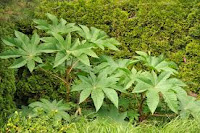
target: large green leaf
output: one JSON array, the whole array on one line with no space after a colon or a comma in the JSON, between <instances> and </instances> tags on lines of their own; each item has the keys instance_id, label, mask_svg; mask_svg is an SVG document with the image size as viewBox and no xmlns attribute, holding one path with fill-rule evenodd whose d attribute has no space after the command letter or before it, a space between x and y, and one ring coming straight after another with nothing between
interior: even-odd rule
<instances>
[{"instance_id":1,"label":"large green leaf","mask_svg":"<svg viewBox=\"0 0 200 133\"><path fill-rule=\"evenodd\" d=\"M34 19L34 21L37 25L36 28L43 30L47 31L45 32L49 34L55 33L59 33L64 34L79 30L80 28L73 23L67 23L67 21L61 18L59 21L58 18L55 16L51 14L48 13L46 14L48 18L53 22L51 23L47 22L46 20Z\"/></svg>"},{"instance_id":2,"label":"large green leaf","mask_svg":"<svg viewBox=\"0 0 200 133\"><path fill-rule=\"evenodd\" d=\"M178 113L178 103L176 94L172 91L167 91L169 92L162 93L165 101L168 105L169 108L176 113Z\"/></svg>"},{"instance_id":3,"label":"large green leaf","mask_svg":"<svg viewBox=\"0 0 200 133\"><path fill-rule=\"evenodd\" d=\"M2 40L4 43L5 44L9 46L15 46L15 42L16 43L14 39L15 38L5 38L7 39L2 39Z\"/></svg>"},{"instance_id":4,"label":"large green leaf","mask_svg":"<svg viewBox=\"0 0 200 133\"><path fill-rule=\"evenodd\" d=\"M83 37L89 42L93 43L98 47L104 50L104 47L108 47L108 48L113 50L117 50L119 49L115 46L121 44L116 40L113 38L109 38L107 34L103 31L96 28L92 27L90 29L87 27L83 25L79 25L80 27L78 31L77 31L79 35Z\"/></svg>"},{"instance_id":5,"label":"large green leaf","mask_svg":"<svg viewBox=\"0 0 200 133\"><path fill-rule=\"evenodd\" d=\"M158 105L159 101L159 95L157 91L152 89L150 91L149 89L146 93L147 99L147 104L152 114L154 113Z\"/></svg>"},{"instance_id":6,"label":"large green leaf","mask_svg":"<svg viewBox=\"0 0 200 133\"><path fill-rule=\"evenodd\" d=\"M170 109L176 113L178 113L177 109L178 105L177 97L181 97L180 94L181 91L183 95L184 93L181 89L181 87L185 85L179 80L175 78L170 78L171 72L163 72L159 75L157 77L157 75L153 70L151 73L147 72L142 73L137 79L137 83L133 91L133 93L140 93L145 92L145 93L147 97L147 102L148 106L152 113L154 113L155 110L159 101L159 93L161 93L167 104ZM177 87L177 92L176 90Z\"/></svg>"},{"instance_id":7,"label":"large green leaf","mask_svg":"<svg viewBox=\"0 0 200 133\"><path fill-rule=\"evenodd\" d=\"M35 32L31 39L31 44L34 44L32 46L38 45L40 41L40 38L38 34L36 33Z\"/></svg>"},{"instance_id":8,"label":"large green leaf","mask_svg":"<svg viewBox=\"0 0 200 133\"><path fill-rule=\"evenodd\" d=\"M94 89L93 91L92 89L91 97L93 100L96 110L97 112L99 110L103 103L104 98L104 94L102 90L100 89Z\"/></svg>"},{"instance_id":9,"label":"large green leaf","mask_svg":"<svg viewBox=\"0 0 200 133\"><path fill-rule=\"evenodd\" d=\"M112 89L107 88L103 89L103 90L105 94L116 107L118 108L118 95L116 91Z\"/></svg>"},{"instance_id":10,"label":"large green leaf","mask_svg":"<svg viewBox=\"0 0 200 133\"><path fill-rule=\"evenodd\" d=\"M140 56L135 56L135 58L139 61L144 63L144 65L145 65L151 69L158 71L158 72L165 71L172 73L177 73L176 69L178 68L176 64L175 63L171 61L167 61L165 60L163 55L157 56L159 57L153 56L151 56L151 55L141 51L136 51L136 53Z\"/></svg>"},{"instance_id":11,"label":"large green leaf","mask_svg":"<svg viewBox=\"0 0 200 133\"><path fill-rule=\"evenodd\" d=\"M3 51L5 52L0 53L0 58L5 59L10 58L14 58L22 56L22 53L18 52L20 51L14 50L6 50L8 51Z\"/></svg>"},{"instance_id":12,"label":"large green leaf","mask_svg":"<svg viewBox=\"0 0 200 133\"><path fill-rule=\"evenodd\" d=\"M12 68L19 68L23 66L27 63L27 60L21 57L21 58L15 60L15 62L9 67Z\"/></svg>"},{"instance_id":13,"label":"large green leaf","mask_svg":"<svg viewBox=\"0 0 200 133\"><path fill-rule=\"evenodd\" d=\"M67 121L70 121L70 117L68 113L66 111L70 110L71 109L69 105L62 102L62 100L58 101L58 102L55 100L51 102L46 99L40 99L40 101L32 102L34 103L29 104L29 107L34 111L30 113L35 113L36 116L39 116L43 110L44 115L48 115L49 120L50 119L54 119L55 121L59 121L63 119ZM40 111L39 113L38 111L39 109Z\"/></svg>"},{"instance_id":14,"label":"large green leaf","mask_svg":"<svg viewBox=\"0 0 200 133\"><path fill-rule=\"evenodd\" d=\"M57 53L56 56L54 63L54 67L56 67L61 64L66 60L68 59L68 55L66 55L64 51L61 51Z\"/></svg>"},{"instance_id":15,"label":"large green leaf","mask_svg":"<svg viewBox=\"0 0 200 133\"><path fill-rule=\"evenodd\" d=\"M32 72L34 70L35 66L35 61L33 60L31 60L27 62L27 66L30 72Z\"/></svg>"},{"instance_id":16,"label":"large green leaf","mask_svg":"<svg viewBox=\"0 0 200 133\"><path fill-rule=\"evenodd\" d=\"M147 89L152 87L147 84L142 83L138 83L135 87L133 91L131 92L136 93L141 93L147 91L145 90L149 90Z\"/></svg>"},{"instance_id":17,"label":"large green leaf","mask_svg":"<svg viewBox=\"0 0 200 133\"><path fill-rule=\"evenodd\" d=\"M55 26L58 22L58 21L57 17L49 13L46 14L47 16L53 23Z\"/></svg>"},{"instance_id":18,"label":"large green leaf","mask_svg":"<svg viewBox=\"0 0 200 133\"><path fill-rule=\"evenodd\" d=\"M84 89L80 94L80 98L79 103L81 103L87 98L90 96L92 90L89 88L88 89Z\"/></svg>"},{"instance_id":19,"label":"large green leaf","mask_svg":"<svg viewBox=\"0 0 200 133\"><path fill-rule=\"evenodd\" d=\"M90 66L90 62L88 56L84 54L80 55L82 56L77 57L81 62L89 66Z\"/></svg>"},{"instance_id":20,"label":"large green leaf","mask_svg":"<svg viewBox=\"0 0 200 133\"><path fill-rule=\"evenodd\" d=\"M25 47L29 42L30 40L28 36L18 31L15 31L15 35L23 44Z\"/></svg>"},{"instance_id":21,"label":"large green leaf","mask_svg":"<svg viewBox=\"0 0 200 133\"><path fill-rule=\"evenodd\" d=\"M73 83L72 90L73 91L81 91L80 98L80 102L84 101L87 97L89 97L91 91L91 96L93 100L96 110L97 112L102 105L104 97L104 93L112 103L118 108L118 95L115 89L120 91L120 90L122 87L116 84L119 79L113 76L109 76L104 72L102 72L98 74L96 74L92 72L90 72L87 77L82 75L78 75L78 76L81 81L74 84ZM122 91L123 93L123 90Z\"/></svg>"},{"instance_id":22,"label":"large green leaf","mask_svg":"<svg viewBox=\"0 0 200 133\"><path fill-rule=\"evenodd\" d=\"M14 38L4 39L3 42L8 45L13 47L11 50L5 51L0 54L0 58L6 59L9 58L16 58L20 57L20 58L16 60L10 68L19 68L27 64L28 69L32 72L35 67L35 61L38 63L42 63L42 61L40 57L39 56L42 52L42 50L39 45L40 41L40 38L38 34L36 32L31 38L31 39L26 35L18 31L15 31L15 34L16 38Z\"/></svg>"}]
</instances>

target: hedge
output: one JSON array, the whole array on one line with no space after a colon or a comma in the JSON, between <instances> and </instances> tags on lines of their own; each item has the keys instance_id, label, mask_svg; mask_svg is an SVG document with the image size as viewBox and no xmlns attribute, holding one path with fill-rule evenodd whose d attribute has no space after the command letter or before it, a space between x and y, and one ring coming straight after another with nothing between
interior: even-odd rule
<instances>
[{"instance_id":1,"label":"hedge","mask_svg":"<svg viewBox=\"0 0 200 133\"><path fill-rule=\"evenodd\" d=\"M14 95L16 90L15 83L14 70L7 69L7 68L10 64L10 61L6 60L0 60L0 127L3 123L3 122L10 112L11 113L15 108ZM0 22L0 30L1 28L0 34L0 38L8 35L12 33L10 31L14 29L14 27L12 24L8 23L4 23ZM1 53L4 48L4 44L3 46L0 42L0 51ZM1 20L1 15L0 18ZM5 22L4 20L3 22Z\"/></svg>"}]
</instances>

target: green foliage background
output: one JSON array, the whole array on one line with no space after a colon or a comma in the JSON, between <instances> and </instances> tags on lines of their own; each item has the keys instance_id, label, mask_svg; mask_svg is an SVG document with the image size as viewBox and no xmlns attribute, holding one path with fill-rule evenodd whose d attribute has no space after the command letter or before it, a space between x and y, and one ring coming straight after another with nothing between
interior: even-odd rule
<instances>
[{"instance_id":1,"label":"green foliage background","mask_svg":"<svg viewBox=\"0 0 200 133\"><path fill-rule=\"evenodd\" d=\"M42 0L35 12L35 16L41 18L45 18L45 13L48 12L65 19L69 22L73 22L99 28L103 30L111 36L116 38L119 42L123 43L120 47L121 51L114 53L107 51L107 53L111 54L118 58L132 58L135 54L135 50L150 51L156 55L163 53L171 60L175 61L179 65L180 77L189 85L188 89L193 91L199 94L200 86L200 22L200 1L196 0L191 1L189 0L128 0L119 1L115 0L89 0L85 1L83 0L67 2L69 1L56 1ZM186 62L183 61L185 57Z\"/></svg>"},{"instance_id":2,"label":"green foliage background","mask_svg":"<svg viewBox=\"0 0 200 133\"><path fill-rule=\"evenodd\" d=\"M113 55L117 58L132 58L135 54L135 50L150 51L156 55L163 53L167 56L167 58L174 61L178 64L180 72L178 76L188 84L188 91L190 90L196 93L200 94L200 0L119 0L73 0L69 1L59 0L48 0L32 1L18 0L13 3L2 4L0 11L0 37L4 37L8 35L12 36L15 29L24 32L22 33L31 34L35 29L31 19L36 18L46 18L45 13L51 13L57 16L65 19L69 22L73 22L99 28L103 30L111 36L116 38L116 39L123 44L120 47L120 51L113 53L109 51L106 51L107 54ZM26 104L43 97L54 99L59 99L64 98L64 89L59 81L40 71L36 71L31 74L24 67L15 72L11 69L7 69L10 63L10 60L0 60L0 117L5 116L20 103ZM4 49L2 42L0 44L0 52ZM186 60L184 63L184 57Z\"/></svg>"},{"instance_id":3,"label":"green foliage background","mask_svg":"<svg viewBox=\"0 0 200 133\"><path fill-rule=\"evenodd\" d=\"M8 114L15 108L14 98L14 94L16 90L15 82L14 71L15 70L11 70L7 69L7 68L10 63L8 60L0 60L0 125L3 124L4 119L7 115ZM12 32L14 28L14 24L12 23L2 23L5 22L7 20L4 16L3 18L3 13L2 15L3 10L0 10L0 29L0 37L3 37L7 35L12 35ZM4 48L5 50L4 44L3 46L0 42L0 51L1 53Z\"/></svg>"}]
</instances>

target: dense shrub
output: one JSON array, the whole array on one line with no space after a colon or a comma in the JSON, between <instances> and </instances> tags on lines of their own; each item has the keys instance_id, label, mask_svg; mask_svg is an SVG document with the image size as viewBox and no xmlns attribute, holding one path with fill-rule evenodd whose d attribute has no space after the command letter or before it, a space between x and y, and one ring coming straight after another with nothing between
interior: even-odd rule
<instances>
[{"instance_id":1,"label":"dense shrub","mask_svg":"<svg viewBox=\"0 0 200 133\"><path fill-rule=\"evenodd\" d=\"M74 22L96 27L103 30L122 43L121 47L121 51L114 53L107 51L110 54L114 54L115 57L122 57L120 58L131 57L134 55L136 50L150 51L156 55L163 53L170 59L174 61L179 65L180 73L179 75L188 85L189 90L199 93L200 79L200 57L199 53L200 49L199 45L200 41L199 36L200 36L199 29L200 6L197 1L178 0L174 1L158 1L134 0L116 1L112 0L108 1L102 0L94 0L86 1L82 0L76 1L54 1L42 0L35 12L36 17L40 18L44 18L46 12L54 14L65 19L69 22Z\"/></svg>"},{"instance_id":2,"label":"dense shrub","mask_svg":"<svg viewBox=\"0 0 200 133\"><path fill-rule=\"evenodd\" d=\"M27 105L27 104L39 99L42 98L60 99L65 98L65 87L55 78L41 71L35 71L34 73L30 73L27 69L23 68L18 70L18 75L16 78L16 88L17 90L15 95L17 100L17 102L18 104Z\"/></svg>"},{"instance_id":3,"label":"dense shrub","mask_svg":"<svg viewBox=\"0 0 200 133\"><path fill-rule=\"evenodd\" d=\"M15 107L14 96L16 90L15 83L14 70L10 70L6 68L10 65L10 62L7 60L0 60L0 126L8 115L8 114L12 112ZM1 21L0 24L0 30L1 28L0 34L0 38L11 34L14 27L15 26L11 23L2 23L6 21ZM3 46L0 42L0 51L1 53L4 48ZM2 16L0 13L0 20Z\"/></svg>"},{"instance_id":4,"label":"dense shrub","mask_svg":"<svg viewBox=\"0 0 200 133\"><path fill-rule=\"evenodd\" d=\"M4 38L8 36L13 36L13 31L17 29L24 32L28 34L32 33L32 28L30 23L33 10L29 10L33 7L32 3L28 3L24 0L18 0L12 1L14 0L10 0L6 1L4 0L0 2L0 8L1 6L0 13L0 38ZM8 69L9 65L11 64L10 60L0 60L0 126L4 123L6 118L9 114L15 110L16 105L15 101L21 102L20 100L27 102L25 99L19 99L23 97L25 98L24 94L30 93L29 91L25 92L19 97L19 95L15 96L16 89L20 87L26 88L26 86L22 86L27 83L23 80L25 80L28 76L23 77L20 81L15 79L15 75L18 74L17 79L19 79L20 74L12 69ZM0 52L4 51L4 49L7 49L1 40L0 45ZM28 86L32 86L32 84L28 82L30 85ZM48 80L48 83L52 83L50 82ZM39 78L34 78L37 79ZM41 77L40 80L41 82ZM30 99L32 98L31 96Z\"/></svg>"},{"instance_id":5,"label":"dense shrub","mask_svg":"<svg viewBox=\"0 0 200 133\"><path fill-rule=\"evenodd\" d=\"M49 120L47 116L36 117L30 118L23 117L19 114L16 112L14 116L8 120L9 121L5 124L4 128L0 129L0 131L9 133L16 132L28 132L33 133L37 132L50 133L56 133L54 132L63 133L86 133L90 132L95 133L103 132L116 133L142 133L146 132L153 133L169 133L186 132L195 133L199 131L200 129L199 122L195 120L180 120L178 119L174 120L167 124L154 122L148 122L148 121L137 126L134 126L128 123L122 124L124 123L121 123L115 122L109 119L104 119L88 120L84 118L79 118L78 122L77 120L70 124L59 121L56 125L52 120Z\"/></svg>"}]
</instances>

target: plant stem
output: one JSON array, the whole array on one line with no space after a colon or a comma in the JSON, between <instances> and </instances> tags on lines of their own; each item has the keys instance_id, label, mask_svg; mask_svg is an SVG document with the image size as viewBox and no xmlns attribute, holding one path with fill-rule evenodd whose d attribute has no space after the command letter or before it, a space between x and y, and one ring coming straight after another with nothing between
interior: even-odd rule
<instances>
[{"instance_id":1,"label":"plant stem","mask_svg":"<svg viewBox=\"0 0 200 133\"><path fill-rule=\"evenodd\" d=\"M140 116L139 117L139 122L143 122L141 121L145 120L146 117L145 116L143 113L143 105L145 100L145 96L144 98L143 94L141 94L141 101L139 105L139 108L138 108Z\"/></svg>"},{"instance_id":2,"label":"plant stem","mask_svg":"<svg viewBox=\"0 0 200 133\"><path fill-rule=\"evenodd\" d=\"M46 70L42 68L40 68L41 70L55 77L60 80L66 84L68 84L68 82L64 79L53 73Z\"/></svg>"},{"instance_id":3,"label":"plant stem","mask_svg":"<svg viewBox=\"0 0 200 133\"><path fill-rule=\"evenodd\" d=\"M70 93L69 95L70 91L69 78L70 74L69 76L68 69L66 69L66 78L67 84L65 84L66 86L66 93L67 91L66 96L67 102L69 102L70 98L69 97Z\"/></svg>"},{"instance_id":4,"label":"plant stem","mask_svg":"<svg viewBox=\"0 0 200 133\"><path fill-rule=\"evenodd\" d=\"M75 66L79 61L78 59L70 68L67 74L69 74Z\"/></svg>"},{"instance_id":5,"label":"plant stem","mask_svg":"<svg viewBox=\"0 0 200 133\"><path fill-rule=\"evenodd\" d=\"M173 117L178 115L176 114L151 114L151 116L164 117Z\"/></svg>"},{"instance_id":6,"label":"plant stem","mask_svg":"<svg viewBox=\"0 0 200 133\"><path fill-rule=\"evenodd\" d=\"M71 72L75 66L79 61L78 59L74 64L73 64L67 69L66 70L66 79L67 83L66 86L67 90L67 94L66 97L68 98L66 98L68 102L70 99L70 86L72 81L72 77L71 79L70 74ZM73 60L72 59L72 61L73 61Z\"/></svg>"},{"instance_id":7,"label":"plant stem","mask_svg":"<svg viewBox=\"0 0 200 133\"><path fill-rule=\"evenodd\" d=\"M60 80L65 84L66 88L66 98L68 102L70 99L69 95L70 93L70 87L72 80L70 77L70 74L73 69L79 61L78 59L77 61L68 68L66 70L66 78L65 79L57 75L52 72L46 70L42 68L40 68L41 70L51 75Z\"/></svg>"}]
</instances>

